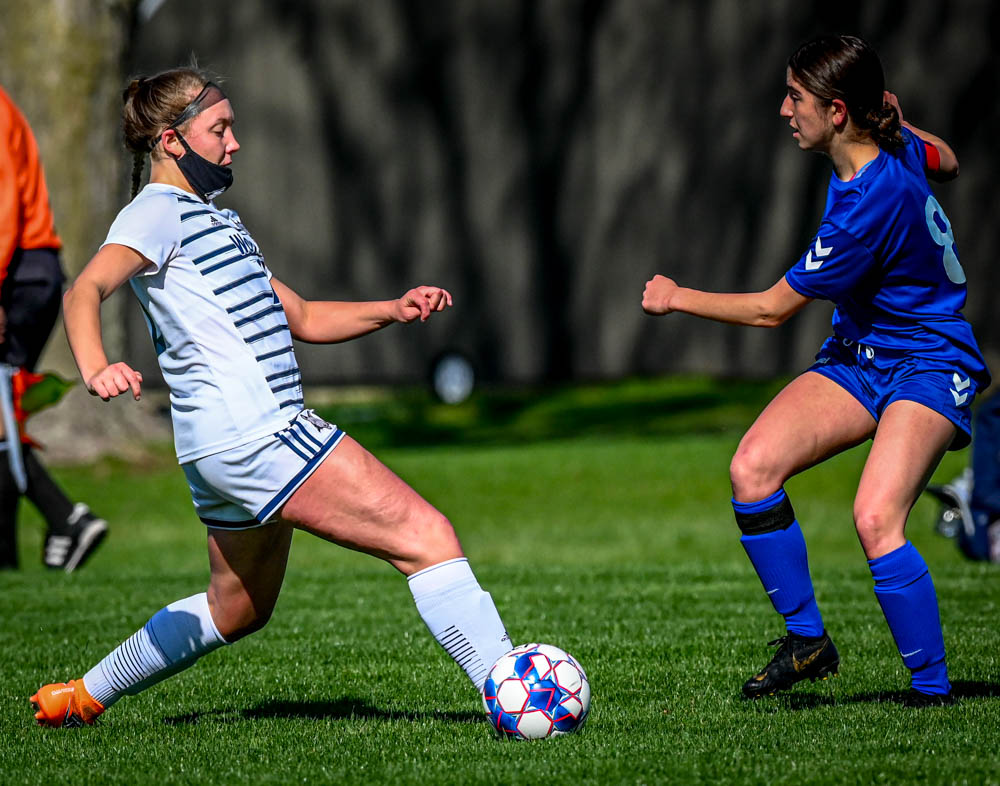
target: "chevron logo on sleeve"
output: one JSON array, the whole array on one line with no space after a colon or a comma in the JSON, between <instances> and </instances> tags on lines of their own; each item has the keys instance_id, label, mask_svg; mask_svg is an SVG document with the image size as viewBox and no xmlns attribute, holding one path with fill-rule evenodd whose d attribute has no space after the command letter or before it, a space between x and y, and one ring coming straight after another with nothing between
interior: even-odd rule
<instances>
[{"instance_id":1,"label":"chevron logo on sleeve","mask_svg":"<svg viewBox=\"0 0 1000 786\"><path fill-rule=\"evenodd\" d=\"M808 251L805 263L805 270L810 271L818 270L823 264L825 260L833 250L834 246L824 247L822 244L821 238L817 237L814 248Z\"/></svg>"}]
</instances>

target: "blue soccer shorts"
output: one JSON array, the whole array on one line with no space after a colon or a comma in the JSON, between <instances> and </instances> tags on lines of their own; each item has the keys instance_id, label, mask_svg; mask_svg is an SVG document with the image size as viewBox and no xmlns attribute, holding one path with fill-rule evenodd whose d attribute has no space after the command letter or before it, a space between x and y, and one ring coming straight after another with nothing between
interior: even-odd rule
<instances>
[{"instance_id":1,"label":"blue soccer shorts","mask_svg":"<svg viewBox=\"0 0 1000 786\"><path fill-rule=\"evenodd\" d=\"M297 414L286 428L270 436L183 464L182 468L188 481L197 514L207 526L235 530L256 528L270 522L280 508L319 466L344 437L344 432L307 409Z\"/></svg>"},{"instance_id":2,"label":"blue soccer shorts","mask_svg":"<svg viewBox=\"0 0 1000 786\"><path fill-rule=\"evenodd\" d=\"M977 382L970 374L945 362L904 352L871 347L839 336L831 336L824 343L809 370L827 377L848 391L865 407L877 422L890 403L901 400L917 402L944 416L957 427L958 432L948 450L957 450L966 447L971 441L971 406L978 392Z\"/></svg>"}]
</instances>

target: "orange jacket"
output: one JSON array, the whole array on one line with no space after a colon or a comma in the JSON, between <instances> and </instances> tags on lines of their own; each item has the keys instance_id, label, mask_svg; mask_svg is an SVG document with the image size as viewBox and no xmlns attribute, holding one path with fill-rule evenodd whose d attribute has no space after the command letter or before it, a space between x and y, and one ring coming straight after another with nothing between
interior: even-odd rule
<instances>
[{"instance_id":1,"label":"orange jacket","mask_svg":"<svg viewBox=\"0 0 1000 786\"><path fill-rule=\"evenodd\" d=\"M17 249L60 248L61 243L54 227L47 189L35 139L25 118L4 90L0 87L0 286L5 279L10 262Z\"/></svg>"}]
</instances>

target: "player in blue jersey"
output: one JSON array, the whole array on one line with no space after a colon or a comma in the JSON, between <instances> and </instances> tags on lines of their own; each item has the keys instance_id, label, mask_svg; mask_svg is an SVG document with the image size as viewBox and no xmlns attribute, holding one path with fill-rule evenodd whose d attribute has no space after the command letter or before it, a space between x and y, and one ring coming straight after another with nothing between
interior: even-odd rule
<instances>
[{"instance_id":1,"label":"player in blue jersey","mask_svg":"<svg viewBox=\"0 0 1000 786\"><path fill-rule=\"evenodd\" d=\"M940 534L953 535L962 554L972 560L1000 563L1000 394L994 393L979 405L974 416L970 466L948 484L927 486L927 491L944 504L937 528Z\"/></svg>"},{"instance_id":2,"label":"player in blue jersey","mask_svg":"<svg viewBox=\"0 0 1000 786\"><path fill-rule=\"evenodd\" d=\"M780 109L801 149L823 153L833 164L825 212L819 228L798 262L772 288L758 293L722 294L683 288L667 277L656 276L646 284L642 306L649 314L687 313L718 321L764 327L778 326L818 297L836 303L832 336L824 343L811 368L784 388L761 414L738 446L730 468L735 513L744 547L775 609L785 618L786 631L772 660L742 687L751 699L786 689L802 679L824 678L839 671L839 655L827 632L814 595L803 535L782 484L790 477L870 438L872 443L854 502L854 523L874 580L874 590L912 681L906 704L920 706L952 703L936 594L926 563L904 534L908 513L945 451L969 444L970 404L991 380L968 323L961 317L967 291L950 224L926 179L945 181L958 175L958 161L946 142L903 121L896 97L885 91L882 67L874 50L860 38L826 35L803 44L787 61L787 92Z\"/></svg>"},{"instance_id":3,"label":"player in blue jersey","mask_svg":"<svg viewBox=\"0 0 1000 786\"><path fill-rule=\"evenodd\" d=\"M73 353L89 392L106 400L125 394L140 397L143 376L124 362L109 362L100 335L100 305L128 280L142 305L170 396L176 446L198 516L207 527L210 576L207 591L168 604L78 680L47 685L31 697L39 723L52 726L88 725L121 697L139 692L192 665L199 657L261 629L270 617L280 592L294 528L385 560L406 576L417 610L434 637L480 689L492 664L512 646L492 599L478 584L449 521L350 437L303 406L302 384L291 339L328 344L358 337L392 324L424 320L451 305L451 295L440 287L419 286L392 300L362 303L307 301L270 274L259 248L234 211L217 208L212 200L232 183L231 159L240 148L233 133L234 110L222 90L195 69L178 69L133 81L124 94L125 145L136 155L132 202L118 214L106 241L64 297L65 324ZM151 161L150 183L136 196L145 158Z\"/></svg>"}]
</instances>

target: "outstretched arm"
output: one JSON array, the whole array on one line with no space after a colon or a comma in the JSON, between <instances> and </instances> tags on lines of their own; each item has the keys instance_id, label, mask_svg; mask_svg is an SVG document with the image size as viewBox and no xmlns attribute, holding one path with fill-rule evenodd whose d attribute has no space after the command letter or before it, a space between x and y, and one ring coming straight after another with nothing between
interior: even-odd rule
<instances>
[{"instance_id":1,"label":"outstretched arm","mask_svg":"<svg viewBox=\"0 0 1000 786\"><path fill-rule=\"evenodd\" d=\"M896 95L886 90L883 99L897 110L901 124L915 134L926 143L934 147L938 154L939 161L936 166L932 166L930 160L926 171L927 177L938 182L946 182L956 178L959 173L959 164L956 155L947 143L941 138L920 129L905 121Z\"/></svg>"},{"instance_id":2,"label":"outstretched arm","mask_svg":"<svg viewBox=\"0 0 1000 786\"><path fill-rule=\"evenodd\" d=\"M368 334L395 322L407 323L419 319L425 322L433 312L439 312L452 305L452 296L447 290L432 286L417 286L395 300L365 302L319 301L306 300L272 276L271 284L281 303L294 338L310 343L338 343Z\"/></svg>"},{"instance_id":3,"label":"outstretched arm","mask_svg":"<svg viewBox=\"0 0 1000 786\"><path fill-rule=\"evenodd\" d=\"M100 318L100 304L133 275L147 266L150 262L133 249L118 244L110 244L100 249L63 296L63 317L68 340L79 370L89 392L106 401L130 390L135 400L140 399L142 375L123 362L109 363L103 345Z\"/></svg>"},{"instance_id":4,"label":"outstretched arm","mask_svg":"<svg viewBox=\"0 0 1000 786\"><path fill-rule=\"evenodd\" d=\"M646 285L641 306L649 314L662 315L674 312L681 312L721 322L760 327L776 327L802 309L811 299L795 291L787 282L784 277L768 290L751 293L717 293L679 287L672 279L657 274Z\"/></svg>"}]
</instances>

